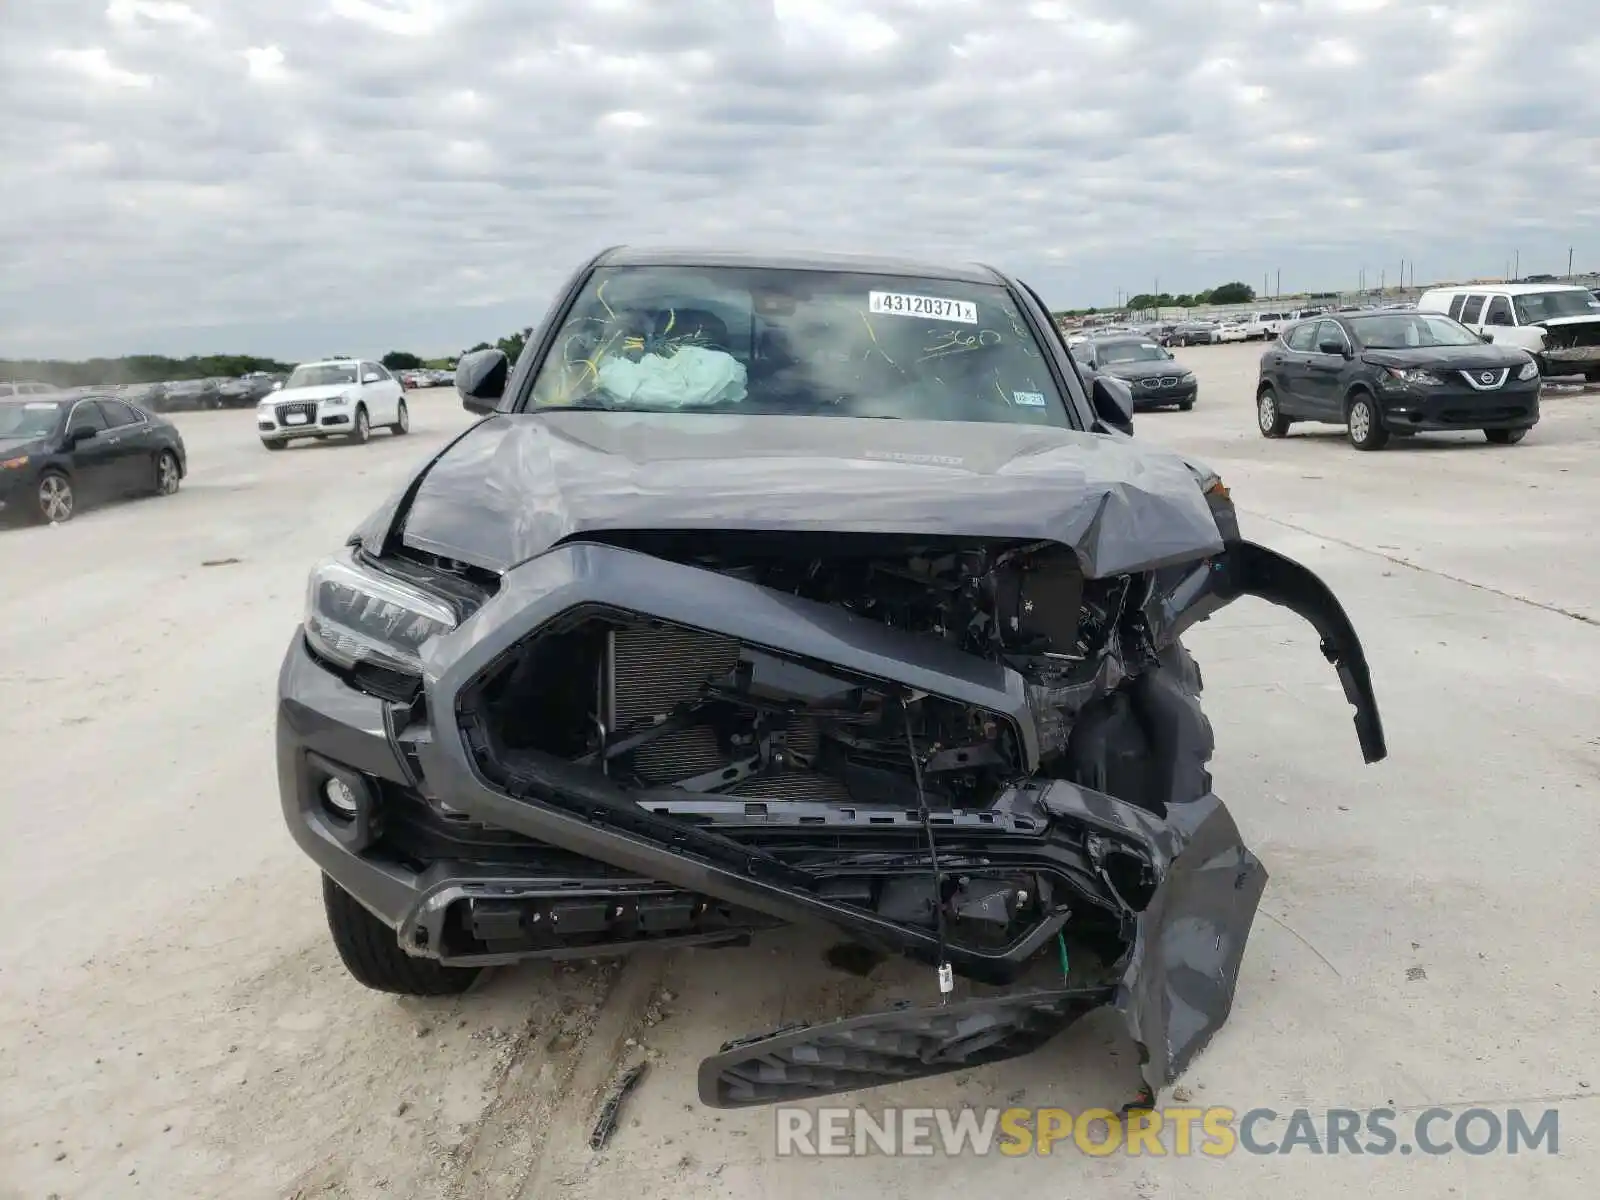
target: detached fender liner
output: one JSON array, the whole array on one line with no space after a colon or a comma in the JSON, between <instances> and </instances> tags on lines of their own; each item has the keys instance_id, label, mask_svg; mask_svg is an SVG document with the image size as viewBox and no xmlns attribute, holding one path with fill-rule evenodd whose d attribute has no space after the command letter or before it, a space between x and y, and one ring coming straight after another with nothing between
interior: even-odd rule
<instances>
[{"instance_id":1,"label":"detached fender liner","mask_svg":"<svg viewBox=\"0 0 1600 1200\"><path fill-rule=\"evenodd\" d=\"M894 1009L815 1026L797 1026L759 1037L730 1042L720 1052L701 1061L697 1086L702 1102L714 1108L734 1108L797 1101L983 1066L1032 1053L1087 1013L1112 1001L1108 988L1053 989L1032 990L966 1000L942 1006Z\"/></svg>"},{"instance_id":2,"label":"detached fender liner","mask_svg":"<svg viewBox=\"0 0 1600 1200\"><path fill-rule=\"evenodd\" d=\"M1152 615L1164 641L1174 640L1186 629L1241 596L1253 596L1296 613L1313 626L1320 638L1321 652L1336 669L1347 700L1355 710L1354 722L1365 763L1375 763L1387 757L1386 739L1366 657L1360 639L1337 597L1313 571L1258 544L1243 540L1226 542L1224 552L1186 576Z\"/></svg>"}]
</instances>

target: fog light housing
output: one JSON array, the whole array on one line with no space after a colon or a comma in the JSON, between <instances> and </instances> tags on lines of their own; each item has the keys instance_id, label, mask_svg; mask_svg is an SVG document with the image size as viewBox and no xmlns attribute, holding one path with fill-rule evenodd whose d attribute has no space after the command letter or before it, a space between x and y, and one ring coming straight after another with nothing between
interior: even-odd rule
<instances>
[{"instance_id":1,"label":"fog light housing","mask_svg":"<svg viewBox=\"0 0 1600 1200\"><path fill-rule=\"evenodd\" d=\"M323 832L352 851L359 853L377 840L381 832L381 812L376 784L360 772L309 752L306 756L308 814Z\"/></svg>"},{"instance_id":2,"label":"fog light housing","mask_svg":"<svg viewBox=\"0 0 1600 1200\"><path fill-rule=\"evenodd\" d=\"M335 777L326 780L323 785L322 792L324 803L333 815L346 820L354 820L359 811L360 803L354 790L342 779Z\"/></svg>"}]
</instances>

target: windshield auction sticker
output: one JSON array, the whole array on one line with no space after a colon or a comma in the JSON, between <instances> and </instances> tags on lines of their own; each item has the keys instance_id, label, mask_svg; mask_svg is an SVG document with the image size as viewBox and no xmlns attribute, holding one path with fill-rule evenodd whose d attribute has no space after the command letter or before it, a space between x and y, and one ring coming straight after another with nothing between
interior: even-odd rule
<instances>
[{"instance_id":1,"label":"windshield auction sticker","mask_svg":"<svg viewBox=\"0 0 1600 1200\"><path fill-rule=\"evenodd\" d=\"M927 317L967 324L978 324L977 308L975 302L902 293L871 291L869 295L869 311L874 314Z\"/></svg>"}]
</instances>

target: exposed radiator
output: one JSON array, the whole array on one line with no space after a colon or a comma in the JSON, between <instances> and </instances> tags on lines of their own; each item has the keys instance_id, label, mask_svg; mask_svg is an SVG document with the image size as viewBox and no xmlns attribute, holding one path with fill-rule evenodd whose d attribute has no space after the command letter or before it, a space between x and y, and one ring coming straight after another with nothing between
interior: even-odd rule
<instances>
[{"instance_id":1,"label":"exposed radiator","mask_svg":"<svg viewBox=\"0 0 1600 1200\"><path fill-rule=\"evenodd\" d=\"M612 631L608 657L608 728L615 736L669 712L678 705L698 698L707 682L726 677L738 665L739 643L725 638L677 628L632 627ZM695 728L663 736L640 749L632 759L636 771L651 782L671 782L716 769L726 760L710 728Z\"/></svg>"},{"instance_id":2,"label":"exposed radiator","mask_svg":"<svg viewBox=\"0 0 1600 1200\"><path fill-rule=\"evenodd\" d=\"M670 712L675 706L698 699L706 682L726 678L738 664L740 646L735 641L709 634L673 628L626 628L612 632L608 656L608 728L615 736ZM698 727L662 736L633 754L633 770L651 783L666 784L719 769L729 758L710 727ZM726 794L752 798L846 803L851 798L840 782L807 770L746 778ZM816 726L802 720L787 732L785 746L802 757L816 754L818 743Z\"/></svg>"}]
</instances>

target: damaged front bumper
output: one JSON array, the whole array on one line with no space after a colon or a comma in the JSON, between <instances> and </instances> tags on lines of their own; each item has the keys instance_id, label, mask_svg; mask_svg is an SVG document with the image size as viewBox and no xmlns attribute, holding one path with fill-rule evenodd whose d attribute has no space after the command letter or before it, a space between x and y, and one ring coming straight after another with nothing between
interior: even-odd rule
<instances>
[{"instance_id":1,"label":"damaged front bumper","mask_svg":"<svg viewBox=\"0 0 1600 1200\"><path fill-rule=\"evenodd\" d=\"M1017 673L807 601L607 545L568 543L505 574L501 589L462 627L429 643L421 695L383 699L319 660L297 636L281 670L277 765L285 816L299 844L335 882L392 927L408 952L460 965L623 952L643 945L730 945L776 923L821 923L864 945L955 968L968 993L944 1006L901 1009L734 1042L703 1064L699 1089L706 1104L732 1106L820 1095L961 1069L1026 1053L1090 1010L1115 1006L1141 1049L1145 1079L1152 1089L1174 1081L1228 1017L1244 947L1267 876L1210 785L1211 729L1198 704L1198 678L1177 640L1182 631L1243 594L1295 610L1314 626L1351 702L1364 758L1384 757L1384 738L1363 650L1341 606L1313 573L1253 543L1230 541L1222 555L1163 575L1142 613L1165 666L1114 683L1120 706L1084 707L1072 732L1075 779L1040 776L1032 695ZM931 694L965 699L1016 723L1029 771L983 811L941 811L930 819L945 877L1024 874L1040 889L1008 940L962 940L865 901L853 881L915 875L926 829L916 812L800 802L745 803L702 796L630 793L598 771L537 751L498 763L475 696L496 663L559 616L582 606L619 608L690 626L715 611L718 628L799 662L827 664ZM1082 932L1102 963L1085 981L1060 976L1055 947ZM1146 804L1119 800L1132 728L1140 731ZM329 780L356 803L329 807Z\"/></svg>"}]
</instances>

